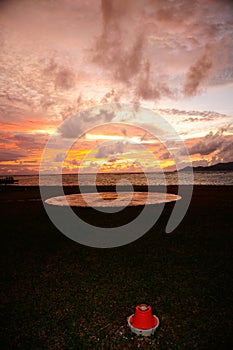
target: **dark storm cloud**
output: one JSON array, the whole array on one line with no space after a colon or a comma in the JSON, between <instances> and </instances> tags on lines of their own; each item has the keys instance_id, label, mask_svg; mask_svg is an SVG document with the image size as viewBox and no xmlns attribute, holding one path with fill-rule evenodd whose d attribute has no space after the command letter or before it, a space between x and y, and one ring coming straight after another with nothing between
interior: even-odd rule
<instances>
[{"instance_id":1,"label":"dark storm cloud","mask_svg":"<svg viewBox=\"0 0 233 350\"><path fill-rule=\"evenodd\" d=\"M210 73L210 70L212 66L212 62L210 53L206 52L190 67L186 76L183 91L185 96L191 96L195 95L202 84L208 77Z\"/></svg>"},{"instance_id":2,"label":"dark storm cloud","mask_svg":"<svg viewBox=\"0 0 233 350\"><path fill-rule=\"evenodd\" d=\"M49 63L44 69L44 73L48 78L52 79L54 83L55 89L61 89L68 90L75 86L76 75L75 74L70 68L62 66L53 58L52 58Z\"/></svg>"},{"instance_id":3,"label":"dark storm cloud","mask_svg":"<svg viewBox=\"0 0 233 350\"><path fill-rule=\"evenodd\" d=\"M224 141L224 136L218 133L215 134L211 133L206 136L200 141L191 147L190 146L189 151L190 155L197 154L203 155L207 155L219 149L222 145Z\"/></svg>"},{"instance_id":4,"label":"dark storm cloud","mask_svg":"<svg viewBox=\"0 0 233 350\"><path fill-rule=\"evenodd\" d=\"M108 70L115 80L128 84L130 81L132 79L140 73L142 66L143 60L143 56L144 34L142 33L126 45L123 41L119 29L114 25L113 29L108 32L104 32L101 37L97 40L96 49L94 54L93 61Z\"/></svg>"},{"instance_id":5,"label":"dark storm cloud","mask_svg":"<svg viewBox=\"0 0 233 350\"><path fill-rule=\"evenodd\" d=\"M114 15L113 8L113 1L111 0L102 0L101 3L101 7L103 18L105 28L112 19L113 13Z\"/></svg>"},{"instance_id":6,"label":"dark storm cloud","mask_svg":"<svg viewBox=\"0 0 233 350\"><path fill-rule=\"evenodd\" d=\"M171 97L174 93L169 88L166 83L162 81L158 81L157 83L153 83L151 80L151 67L149 62L148 61L145 65L140 77L138 80L137 87L135 91L135 96L146 100L154 100L154 101L158 100L163 96L169 96Z\"/></svg>"},{"instance_id":7,"label":"dark storm cloud","mask_svg":"<svg viewBox=\"0 0 233 350\"><path fill-rule=\"evenodd\" d=\"M154 86L154 82L151 79L151 73L149 57L145 55L145 45L147 40L147 36L143 29L143 26L136 24L136 20L141 17L140 12L144 12L144 6L149 2L137 2L129 0L123 1L114 1L102 0L103 31L97 42L94 58L94 61L108 70L115 80L123 83L131 89L133 85L138 86L134 92L136 100L134 102L140 98L149 99L151 98L156 100L160 97L160 93L165 90L165 86Z\"/></svg>"},{"instance_id":8,"label":"dark storm cloud","mask_svg":"<svg viewBox=\"0 0 233 350\"><path fill-rule=\"evenodd\" d=\"M231 62L228 47L233 47L229 40L232 33L232 20L230 14L233 10L233 6L226 2L221 7L218 1L205 1L201 4L196 2L187 2L179 0L175 2L167 1L162 2L146 0L138 2L130 1L103 0L101 5L103 24L103 31L97 42L94 60L111 73L114 79L118 79L124 83L137 86L136 92L136 98L157 100L165 96L177 97L177 90L167 84L163 78L156 73L155 68L166 63L168 69L184 64L185 59L187 68L182 90L185 96L193 96L201 92L202 85L207 84L212 73L218 68L219 75L226 62ZM155 38L155 43L159 38L158 54L153 57L148 54L148 38ZM163 53L164 47L167 52L166 57ZM223 26L223 17L227 24ZM144 23L141 27L137 23ZM194 56L190 55L194 49ZM180 50L180 56L176 55ZM161 57L160 63L157 58ZM202 51L205 46L204 54ZM159 45L162 49L159 51Z\"/></svg>"},{"instance_id":9,"label":"dark storm cloud","mask_svg":"<svg viewBox=\"0 0 233 350\"><path fill-rule=\"evenodd\" d=\"M233 136L231 135L225 135L224 133L225 129L221 129L215 133L211 132L204 137L199 141L190 147L189 148L189 154L191 155L198 154L202 156L210 155L210 154L214 153L213 159L216 163L216 161L226 162L233 161L233 146L232 148L233 140Z\"/></svg>"},{"instance_id":10,"label":"dark storm cloud","mask_svg":"<svg viewBox=\"0 0 233 350\"><path fill-rule=\"evenodd\" d=\"M62 68L57 74L55 78L55 87L58 88L65 89L63 90L68 90L75 86L75 80L74 75L70 69L66 68Z\"/></svg>"}]
</instances>

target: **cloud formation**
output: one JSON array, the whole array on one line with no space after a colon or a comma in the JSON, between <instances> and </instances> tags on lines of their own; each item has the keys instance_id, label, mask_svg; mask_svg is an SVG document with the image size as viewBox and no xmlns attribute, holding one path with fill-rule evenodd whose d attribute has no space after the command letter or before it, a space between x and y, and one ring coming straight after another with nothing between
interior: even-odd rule
<instances>
[{"instance_id":1,"label":"cloud formation","mask_svg":"<svg viewBox=\"0 0 233 350\"><path fill-rule=\"evenodd\" d=\"M178 92L168 74L172 74L176 82L179 81L180 91L187 98L201 92L202 86L211 82L211 75L215 76L215 82L226 67L232 65L229 59L229 54L231 50L230 36L232 35L232 19L233 7L229 1L221 4L217 1L212 1L211 6L207 0L201 3L192 2L192 4L181 0L175 2L165 1L161 2L145 0L139 2L131 1L103 0L101 4L102 22L102 33L98 38L93 56L93 60L109 72L114 79L131 86L138 86L134 89L137 99L157 100L164 97L177 98ZM225 18L225 27L221 20ZM207 9L209 15L205 16ZM166 83L170 81L170 86Z\"/></svg>"},{"instance_id":2,"label":"cloud formation","mask_svg":"<svg viewBox=\"0 0 233 350\"><path fill-rule=\"evenodd\" d=\"M126 146L125 142L124 142L118 141L120 142L117 142L105 145L99 146L98 149L97 153L95 154L95 158L105 158L111 155L115 155L116 156L125 152ZM112 162L113 160L112 156L109 161Z\"/></svg>"},{"instance_id":3,"label":"cloud formation","mask_svg":"<svg viewBox=\"0 0 233 350\"><path fill-rule=\"evenodd\" d=\"M224 132L226 130L220 130L215 133L211 132L204 137L199 141L191 146L189 150L190 155L193 155L198 154L202 156L212 155L212 164L214 164L220 162L225 162L232 161L233 159L233 150L232 146L233 142L233 136L231 135L225 135Z\"/></svg>"},{"instance_id":4,"label":"cloud formation","mask_svg":"<svg viewBox=\"0 0 233 350\"><path fill-rule=\"evenodd\" d=\"M115 117L115 114L112 113L105 110L100 109L99 112L95 112L92 110L87 110L89 109L86 110L81 112L67 119L59 126L58 130L60 134L63 138L76 138L80 136L85 133L95 125L96 119L98 120L98 125L99 125L111 122Z\"/></svg>"},{"instance_id":5,"label":"cloud formation","mask_svg":"<svg viewBox=\"0 0 233 350\"><path fill-rule=\"evenodd\" d=\"M23 0L19 2L12 0L2 5L2 15L0 19L0 39L2 43L0 57L1 66L0 77L0 94L2 114L23 114L27 112L43 115L48 118L65 118L71 113L77 112L80 107L78 100L81 94L83 102L81 108L88 106L90 100L94 104L101 102L119 101L121 99L130 101L147 100L157 101L166 97L177 99L194 95L202 91L203 84L232 82L233 63L232 23L233 6L231 2L205 1L192 3L182 0L174 2L166 0L162 2L147 0L136 1L130 0L104 0L100 2L86 1L35 1ZM20 37L17 31L20 27ZM114 95L109 95L114 89Z\"/></svg>"},{"instance_id":6,"label":"cloud formation","mask_svg":"<svg viewBox=\"0 0 233 350\"><path fill-rule=\"evenodd\" d=\"M207 49L206 52L192 65L191 66L188 71L185 79L183 91L185 96L192 96L196 94L201 85L208 77L210 73L210 70L212 66L212 62L210 52L209 54Z\"/></svg>"},{"instance_id":7,"label":"cloud formation","mask_svg":"<svg viewBox=\"0 0 233 350\"><path fill-rule=\"evenodd\" d=\"M68 0L50 1L12 0L0 1L0 128L7 133L0 135L0 147L4 150L6 145L17 150L15 155L8 153L10 160L20 154L38 154L47 138L46 131L47 127L54 129L64 120L78 112L101 103L122 102L131 102L151 106L168 101L168 106L201 93L211 86L226 86L233 82L233 1L204 0L191 2L184 0L171 1L143 0L138 1L130 0L72 1ZM216 129L231 117L212 111L183 111L167 108L167 117L174 120L174 124L182 134L193 135L201 123L216 133ZM74 137L81 131L92 126L92 122L86 114L81 114L79 125L64 124L60 132L66 137ZM229 160L231 154L228 145L223 142L214 152ZM203 147L202 153L212 149L216 140L209 141L205 139L203 145L197 145L196 149ZM110 116L99 117L102 123L112 120ZM186 130L181 128L186 124ZM166 113L160 109L161 114Z\"/></svg>"},{"instance_id":8,"label":"cloud formation","mask_svg":"<svg viewBox=\"0 0 233 350\"><path fill-rule=\"evenodd\" d=\"M20 159L27 156L26 155L26 154L15 150L11 150L1 149L0 158L0 162L9 161L15 161Z\"/></svg>"},{"instance_id":9,"label":"cloud formation","mask_svg":"<svg viewBox=\"0 0 233 350\"><path fill-rule=\"evenodd\" d=\"M44 69L44 74L53 81L55 89L69 90L70 89L75 86L75 81L76 79L75 74L70 68L61 66L52 58L49 63Z\"/></svg>"}]
</instances>

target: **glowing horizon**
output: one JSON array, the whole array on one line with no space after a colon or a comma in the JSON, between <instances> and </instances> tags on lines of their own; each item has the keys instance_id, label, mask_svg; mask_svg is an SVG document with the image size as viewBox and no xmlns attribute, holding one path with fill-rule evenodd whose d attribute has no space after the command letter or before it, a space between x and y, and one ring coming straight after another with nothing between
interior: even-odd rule
<instances>
[{"instance_id":1,"label":"glowing horizon","mask_svg":"<svg viewBox=\"0 0 233 350\"><path fill-rule=\"evenodd\" d=\"M100 2L80 1L73 2L62 0L53 3L11 0L0 5L0 42L1 46L0 59L1 66L0 77L0 175L29 174L38 174L42 152L50 136L59 134L59 127L67 118L91 107L109 103L127 103L135 105L136 112L138 105L153 110L167 120L175 129L185 142L194 166L233 161L233 110L232 106L233 84L233 19L233 6L231 2L205 1L190 4L185 0L156 2L145 0L138 2L131 0L124 2L104 0ZM137 146L144 146L154 154L156 162L166 171L174 169L174 163L166 150L158 150L157 141L136 127L123 131L120 126L114 126L114 130L104 125L97 130L91 130L92 125L86 119L87 132L78 140L78 150L69 152L64 163L64 171L72 173L81 167L82 160L91 152L86 167L87 172L99 166L103 172L126 171L136 171L139 166L136 159L143 158L144 153ZM108 141L119 142L116 154L106 155L100 143ZM145 159L143 171L151 171L152 166ZM57 158L62 157L63 149L57 150ZM124 121L130 123L127 114ZM55 161L52 171L56 172ZM156 126L156 121L149 124Z\"/></svg>"}]
</instances>

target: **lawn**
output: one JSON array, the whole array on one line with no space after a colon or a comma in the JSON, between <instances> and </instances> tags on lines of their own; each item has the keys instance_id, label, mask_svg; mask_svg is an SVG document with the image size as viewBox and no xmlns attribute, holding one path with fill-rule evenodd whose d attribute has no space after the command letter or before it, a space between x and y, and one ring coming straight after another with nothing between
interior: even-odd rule
<instances>
[{"instance_id":1,"label":"lawn","mask_svg":"<svg viewBox=\"0 0 233 350\"><path fill-rule=\"evenodd\" d=\"M100 249L83 246L70 240L58 231L49 220L42 204L39 200L38 188L0 187L1 233L1 349L55 350L98 349L182 349L233 349L233 256L232 252L233 244L232 221L233 187L195 186L192 202L187 214L177 229L170 236L163 232L173 205L168 203L159 220L151 230L140 239L126 246L110 249ZM151 305L154 312L160 319L160 325L153 337L137 337L130 332L125 319L134 312L135 306L140 303L146 303ZM82 209L81 216L86 220L91 219L97 225L108 225L108 220L104 223L88 209ZM118 224L137 214L137 208L129 208L117 216Z\"/></svg>"}]
</instances>

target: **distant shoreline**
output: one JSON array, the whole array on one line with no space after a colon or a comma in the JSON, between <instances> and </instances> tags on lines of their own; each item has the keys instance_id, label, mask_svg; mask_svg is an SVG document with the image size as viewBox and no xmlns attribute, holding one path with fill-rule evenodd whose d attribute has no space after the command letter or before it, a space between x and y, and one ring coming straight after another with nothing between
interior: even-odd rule
<instances>
[{"instance_id":1,"label":"distant shoreline","mask_svg":"<svg viewBox=\"0 0 233 350\"><path fill-rule=\"evenodd\" d=\"M154 174L171 174L179 172L187 171L202 172L211 171L216 172L214 171L221 172L221 171L228 172L233 172L233 162L229 162L227 163L218 163L214 165L206 166L200 166L194 167L196 166L191 166L185 167L179 170L167 171L163 169L165 171L158 171L150 172L152 171L144 172L109 172L111 173L103 172L98 172L98 174L103 175L129 175ZM41 174L37 173L31 174L14 174L11 176L56 176L60 175L65 176L72 175L70 176L77 175L95 175L95 172L89 173L82 173L78 174L78 172L76 173L66 173L60 174L62 173L52 174L51 173L45 174ZM4 177L9 176L9 174L2 174L0 177Z\"/></svg>"},{"instance_id":2,"label":"distant shoreline","mask_svg":"<svg viewBox=\"0 0 233 350\"><path fill-rule=\"evenodd\" d=\"M130 184L134 186L155 186L187 185L225 185L229 186L233 185L233 171L199 171L197 168L194 172L192 168L191 172L183 170L183 171L168 173L109 173L107 174L103 173L95 175L96 174L83 174L78 178L77 174L49 175L44 175L40 177L39 175L17 175L13 177L15 181L12 185L17 186L61 186L61 182L63 186L114 186L118 184L122 186Z\"/></svg>"}]
</instances>

